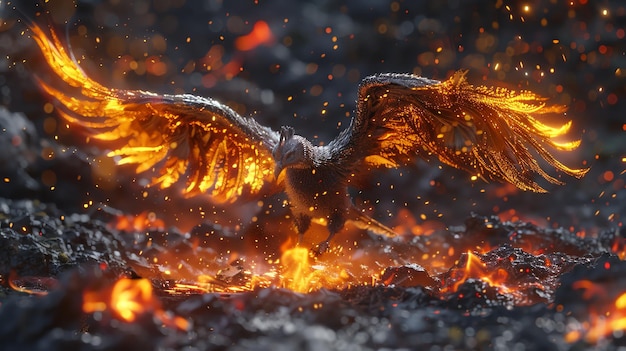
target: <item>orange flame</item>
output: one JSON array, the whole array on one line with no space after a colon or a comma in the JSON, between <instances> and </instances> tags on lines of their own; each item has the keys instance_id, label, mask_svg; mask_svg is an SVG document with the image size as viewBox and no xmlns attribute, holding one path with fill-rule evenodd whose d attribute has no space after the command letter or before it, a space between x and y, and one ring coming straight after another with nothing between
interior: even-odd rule
<instances>
[{"instance_id":1,"label":"orange flame","mask_svg":"<svg viewBox=\"0 0 626 351\"><path fill-rule=\"evenodd\" d=\"M471 278L482 280L491 286L497 288L500 293L509 294L515 292L505 284L508 278L508 274L504 269L499 268L494 271L490 271L477 255L470 251L467 251L467 256L465 267L463 270L455 271L451 279L453 283L443 287L442 292L455 292L466 281Z\"/></svg>"},{"instance_id":2,"label":"orange flame","mask_svg":"<svg viewBox=\"0 0 626 351\"><path fill-rule=\"evenodd\" d=\"M198 276L194 282L178 282L166 292L180 294L217 292L222 293L234 293L253 290L257 288L264 288L272 286L284 288L297 292L305 293L324 288L341 288L352 282L360 284L348 272L346 268L337 263L331 263L335 258L324 257L324 262L311 255L310 250L301 246L285 249L280 259L275 262L276 267L263 274L253 274L250 280L243 285L232 285L208 275Z\"/></svg>"},{"instance_id":3,"label":"orange flame","mask_svg":"<svg viewBox=\"0 0 626 351\"><path fill-rule=\"evenodd\" d=\"M587 280L581 280L573 284L573 289L584 289L582 297L587 300L593 298L601 303L590 305L594 309L589 312L589 318L579 324L571 324L568 326L571 330L566 333L565 340L570 343L583 339L587 342L594 344L603 339L609 337L616 332L622 332L626 331L626 292L622 293L614 299L612 303L603 304L602 302L607 300L606 296L607 292L601 285Z\"/></svg>"},{"instance_id":4,"label":"orange flame","mask_svg":"<svg viewBox=\"0 0 626 351\"><path fill-rule=\"evenodd\" d=\"M260 45L266 44L265 45L273 43L275 39L267 22L263 21L259 21L254 24L253 29L249 34L238 37L235 42L235 46L238 50L243 51L249 51L254 49Z\"/></svg>"},{"instance_id":5,"label":"orange flame","mask_svg":"<svg viewBox=\"0 0 626 351\"><path fill-rule=\"evenodd\" d=\"M285 251L281 257L281 262L283 269L281 276L282 277L281 286L294 291L304 293L319 289L323 287L336 287L347 281L349 276L346 270L337 265L333 266L319 264L313 265L309 262L313 259L308 249L301 247L295 247Z\"/></svg>"},{"instance_id":6,"label":"orange flame","mask_svg":"<svg viewBox=\"0 0 626 351\"><path fill-rule=\"evenodd\" d=\"M151 282L146 279L134 279L122 278L116 282L110 291L108 289L92 291L85 291L83 295L83 311L87 313L100 312L108 310L112 312L116 317L126 322L131 322L136 321L137 317L145 313L151 313L165 325L171 327L175 327L182 330L187 330L189 327L189 323L186 319L176 316L172 316L162 309L160 301L153 296Z\"/></svg>"}]
</instances>

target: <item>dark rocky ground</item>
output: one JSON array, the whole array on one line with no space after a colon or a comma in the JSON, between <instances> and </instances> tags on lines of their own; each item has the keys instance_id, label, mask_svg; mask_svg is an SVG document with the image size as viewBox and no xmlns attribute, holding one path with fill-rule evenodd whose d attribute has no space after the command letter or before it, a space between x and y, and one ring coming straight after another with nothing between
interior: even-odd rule
<instances>
[{"instance_id":1,"label":"dark rocky ground","mask_svg":"<svg viewBox=\"0 0 626 351\"><path fill-rule=\"evenodd\" d=\"M551 187L549 194L522 193L498 184L471 183L467 176L445 167L421 162L400 171L383 171L372 174L354 200L386 223L406 231L433 229L434 234L400 243L378 242L361 234L351 234L371 256L388 250L396 285L364 286L299 294L275 287L235 294L168 295L163 288L169 281L152 258L168 254L171 267L177 259L185 263L177 274L189 278L198 273L189 260L190 253L224 260L227 250L274 254L290 234L284 210L261 212L255 202L226 207L212 206L204 199L188 199L143 188L128 169L111 167L102 150L62 124L33 80L33 73L45 79L48 73L35 46L9 6L2 10L6 23L0 29L0 140L0 282L0 340L6 349L286 349L472 349L586 349L593 346L566 336L576 323L611 308L602 301L612 301L626 289L620 278L626 266L617 254L624 252L626 113L626 7L619 1L528 2L500 1L341 1L204 1L77 1L51 1L43 8L51 10L46 18L68 38L86 73L107 85L169 93L187 92L217 98L244 114L256 114L262 122L277 129L282 124L294 125L300 134L327 143L350 120L359 79L378 72L410 72L441 80L457 69L468 69L472 83L530 89L569 107L568 117L574 120L574 135L582 135L582 148L566 157L567 164L592 166L583 180L565 179L566 186ZM185 332L161 326L148 317L131 324L81 313L79 300L85 288L110 284L120 276L152 278L165 309L190 320L193 326ZM524 293L534 304L522 303L517 295L499 292L480 280L467 281L454 294L438 291L451 283L467 257L460 254L476 246L488 247L480 258L494 265L514 256L508 269L526 271ZM106 225L120 214L139 214L148 210L164 220L167 230L121 231ZM257 21L267 21L275 39L250 51L238 50L237 38L249 33ZM433 253L433 248L458 248L448 265L434 272L419 253ZM400 283L405 262L422 264L431 276L414 286ZM9 281L52 292L43 297L21 294L8 286ZM615 349L625 344L620 331L594 346ZM578 282L586 279L599 285L604 295L588 296ZM491 219L491 215L523 222L515 224ZM264 206L280 203L280 197L265 200ZM200 237L200 254L195 251L194 237ZM34 18L35 8L20 4ZM559 268L546 268L546 257Z\"/></svg>"}]
</instances>

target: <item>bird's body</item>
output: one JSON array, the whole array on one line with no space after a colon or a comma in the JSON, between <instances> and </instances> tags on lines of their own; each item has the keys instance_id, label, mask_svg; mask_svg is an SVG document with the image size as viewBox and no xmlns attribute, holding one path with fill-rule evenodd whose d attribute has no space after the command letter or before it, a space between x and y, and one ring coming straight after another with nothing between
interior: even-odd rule
<instances>
[{"instance_id":1,"label":"bird's body","mask_svg":"<svg viewBox=\"0 0 626 351\"><path fill-rule=\"evenodd\" d=\"M314 146L304 138L289 134L284 137L298 140L298 144L304 147L302 157L307 156L305 164L298 167L286 167L284 181L285 192L288 197L295 226L300 238L308 229L312 220L322 219L327 224L331 237L342 228L347 218L348 210L352 208L352 203L348 193L347 180L347 170L333 162L331 154L326 146ZM283 170L281 159L276 159L277 164L281 164L276 171L276 178ZM290 128L283 128L282 133L294 133Z\"/></svg>"},{"instance_id":2,"label":"bird's body","mask_svg":"<svg viewBox=\"0 0 626 351\"><path fill-rule=\"evenodd\" d=\"M314 218L328 218L339 209L345 209L349 207L350 203L350 198L347 192L347 185L340 169L330 164L321 164L313 166L309 169L302 169L290 168L285 171L285 191L288 197L294 215L308 215Z\"/></svg>"},{"instance_id":3,"label":"bird's body","mask_svg":"<svg viewBox=\"0 0 626 351\"><path fill-rule=\"evenodd\" d=\"M561 182L546 173L536 160L538 155L558 170L574 177L582 177L588 170L569 168L558 161L545 147L573 151L580 142L559 142L554 139L568 131L570 122L558 128L547 126L536 118L542 114L563 112L563 108L546 105L541 98L530 92L516 92L501 88L475 87L467 83L464 72L457 72L443 82L405 74L380 74L365 78L360 85L356 112L349 126L327 145L315 146L286 126L278 132L259 124L253 117L243 117L215 100L188 95L161 95L143 91L107 88L87 77L65 49L53 31L47 36L39 26L31 24L30 29L50 67L67 85L78 89L73 97L41 81L43 89L57 100L59 113L70 123L87 127L94 139L118 143L108 155L117 158L119 164L135 164L137 173L154 173L151 184L164 188L183 183L185 195L209 194L214 201L231 202L244 195L261 196L267 189L284 190L288 198L297 232L301 236L307 231L312 220L321 219L328 225L329 237L318 246L318 252L326 251L330 239L349 221L377 233L392 236L395 232L355 208L347 190L357 176L375 167L400 167L419 157L426 159L436 158L444 163L467 171L477 178L511 182L522 190L545 191L533 178L535 174L552 183Z\"/></svg>"},{"instance_id":4,"label":"bird's body","mask_svg":"<svg viewBox=\"0 0 626 351\"><path fill-rule=\"evenodd\" d=\"M331 218L335 219L337 213L340 213L350 207L350 198L347 192L347 186L342 178L341 171L329 164L321 164L307 169L298 169L290 168L285 171L285 189L291 208L294 218L310 217L314 219L323 218L330 220Z\"/></svg>"}]
</instances>

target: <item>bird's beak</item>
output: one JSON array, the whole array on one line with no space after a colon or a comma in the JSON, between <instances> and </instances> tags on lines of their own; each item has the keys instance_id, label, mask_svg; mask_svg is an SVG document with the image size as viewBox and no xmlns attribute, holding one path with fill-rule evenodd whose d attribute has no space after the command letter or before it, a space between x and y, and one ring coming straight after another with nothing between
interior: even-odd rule
<instances>
[{"instance_id":1,"label":"bird's beak","mask_svg":"<svg viewBox=\"0 0 626 351\"><path fill-rule=\"evenodd\" d=\"M284 169L282 164L280 161L276 161L274 171L274 175L275 179L278 179L279 176L283 170Z\"/></svg>"}]
</instances>

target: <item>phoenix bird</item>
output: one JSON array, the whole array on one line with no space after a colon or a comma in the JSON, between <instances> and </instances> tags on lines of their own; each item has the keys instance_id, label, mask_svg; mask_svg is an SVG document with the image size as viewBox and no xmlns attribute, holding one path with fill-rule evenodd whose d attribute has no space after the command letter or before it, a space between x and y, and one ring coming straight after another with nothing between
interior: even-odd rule
<instances>
[{"instance_id":1,"label":"phoenix bird","mask_svg":"<svg viewBox=\"0 0 626 351\"><path fill-rule=\"evenodd\" d=\"M353 205L347 189L359 175L376 167L394 168L413 162L416 158L435 159L488 181L510 182L522 190L545 191L534 179L537 175L551 183L561 184L560 180L548 174L539 164L538 157L559 171L579 179L588 170L571 168L560 162L548 149L572 151L579 146L580 140L563 142L555 140L569 131L571 120L558 127L548 126L539 119L543 115L565 112L565 107L546 105L545 99L529 91L518 91L469 85L464 71L455 72L448 80L439 81L408 74L378 74L363 79L359 86L356 111L349 126L327 145L315 145L286 126L277 131L262 125L251 117L244 117L214 99L190 95L169 95L137 90L125 90L105 87L86 75L51 28L47 33L39 25L29 24L31 32L51 69L68 87L58 88L39 80L40 87L57 101L59 114L70 123L86 127L92 138L118 145L107 156L118 158L118 164L136 164L136 173L152 173L151 185L166 188L181 184L184 195L209 194L215 202L231 202L243 196L261 196L270 188L284 190L288 198L296 231L300 240L314 219L325 222L329 236L316 247L318 253L326 251L333 236L348 222L382 235L396 236L393 230L366 215Z\"/></svg>"}]
</instances>

